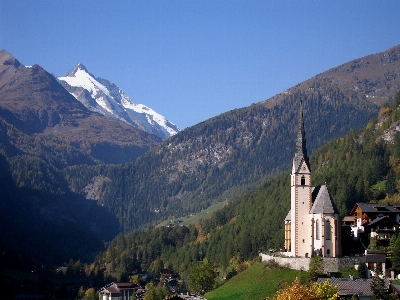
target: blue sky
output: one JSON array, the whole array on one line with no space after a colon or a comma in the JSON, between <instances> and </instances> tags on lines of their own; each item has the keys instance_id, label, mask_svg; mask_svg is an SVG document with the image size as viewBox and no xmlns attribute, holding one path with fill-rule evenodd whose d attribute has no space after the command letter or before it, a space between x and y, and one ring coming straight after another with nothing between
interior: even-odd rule
<instances>
[{"instance_id":1,"label":"blue sky","mask_svg":"<svg viewBox=\"0 0 400 300\"><path fill-rule=\"evenodd\" d=\"M400 1L248 1L203 0L169 1L117 1L62 1L0 0L0 48L9 51L24 65L39 64L49 72L59 76L64 75L79 62L83 63L94 76L108 79L123 89L135 103L142 103L152 108L183 129L232 109L244 107L266 99L317 74L356 58L383 51L400 43Z\"/></svg>"}]
</instances>

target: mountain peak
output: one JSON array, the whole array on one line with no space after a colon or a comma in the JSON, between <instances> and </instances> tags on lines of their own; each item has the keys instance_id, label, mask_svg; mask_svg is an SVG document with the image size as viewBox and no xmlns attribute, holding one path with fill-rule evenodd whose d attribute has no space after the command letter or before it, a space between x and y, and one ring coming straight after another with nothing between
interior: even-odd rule
<instances>
[{"instance_id":1,"label":"mountain peak","mask_svg":"<svg viewBox=\"0 0 400 300\"><path fill-rule=\"evenodd\" d=\"M66 75L66 77L74 77L76 73L78 70L82 70L86 72L86 73L90 73L89 72L85 66L80 62L76 65L76 66L69 71L68 72Z\"/></svg>"},{"instance_id":2,"label":"mountain peak","mask_svg":"<svg viewBox=\"0 0 400 300\"><path fill-rule=\"evenodd\" d=\"M179 130L177 126L150 108L141 104L136 104L117 86L109 80L96 77L89 72L82 63L78 63L74 68L69 71L65 77L58 77L58 79L67 90L89 110L102 114L110 118L122 121L134 127L153 134L164 139L176 134Z\"/></svg>"}]
</instances>

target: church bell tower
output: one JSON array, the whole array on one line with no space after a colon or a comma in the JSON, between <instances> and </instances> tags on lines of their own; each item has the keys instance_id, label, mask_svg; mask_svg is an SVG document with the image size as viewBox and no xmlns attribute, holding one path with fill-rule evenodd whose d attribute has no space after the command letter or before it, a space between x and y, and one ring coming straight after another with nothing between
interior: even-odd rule
<instances>
[{"instance_id":1,"label":"church bell tower","mask_svg":"<svg viewBox=\"0 0 400 300\"><path fill-rule=\"evenodd\" d=\"M295 155L294 154L291 176L291 240L290 245L292 256L311 257L312 251L312 239L309 233L310 224L309 213L312 206L312 179L309 159L307 155L306 142L303 118L303 103L300 98L300 105Z\"/></svg>"}]
</instances>

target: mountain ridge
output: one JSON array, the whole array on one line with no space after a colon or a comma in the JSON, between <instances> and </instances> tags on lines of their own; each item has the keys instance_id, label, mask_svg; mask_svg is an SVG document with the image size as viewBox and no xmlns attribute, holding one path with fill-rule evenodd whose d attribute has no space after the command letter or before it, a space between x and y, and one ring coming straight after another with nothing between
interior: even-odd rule
<instances>
[{"instance_id":1,"label":"mountain ridge","mask_svg":"<svg viewBox=\"0 0 400 300\"><path fill-rule=\"evenodd\" d=\"M4 133L8 138L4 140L18 148L23 146L17 139L31 139L35 140L33 149L24 148L23 152L31 153L33 155L49 155L40 152L40 148L47 144L48 151L51 144L64 152L63 156L68 155L66 149L71 148L81 156L86 156L85 163L121 163L134 160L150 148L159 143L162 139L121 122L109 119L96 113L91 112L64 89L54 77L38 65L30 67L25 67L20 64L16 67L12 64L6 62L11 60L17 61L7 51L1 51L0 79L0 115L3 123ZM14 136L7 134L7 127L15 128L8 133L13 132ZM49 159L53 161L60 160L55 152L55 157ZM79 164L80 160L68 163L69 164ZM58 163L59 167L66 166Z\"/></svg>"},{"instance_id":2,"label":"mountain ridge","mask_svg":"<svg viewBox=\"0 0 400 300\"><path fill-rule=\"evenodd\" d=\"M400 44L381 52L354 59L350 61L316 75L309 79L272 97L262 101L266 107L270 108L281 101L286 95L291 93L297 87L305 93L310 92L315 88L314 80L330 80L332 83L350 90L356 91L375 104L380 105L391 95L395 94L400 88L398 81L400 74L400 69L398 65L400 58ZM376 72L380 77L375 79L375 83L369 82Z\"/></svg>"},{"instance_id":3,"label":"mountain ridge","mask_svg":"<svg viewBox=\"0 0 400 300\"><path fill-rule=\"evenodd\" d=\"M164 139L169 137L179 132L179 128L164 117L145 105L141 104L135 104L120 88L110 81L106 79L96 77L88 71L86 67L80 62L65 75L57 78L63 86L67 90L88 109L92 111L97 112L109 118L115 119L126 123L132 126L156 135Z\"/></svg>"}]
</instances>

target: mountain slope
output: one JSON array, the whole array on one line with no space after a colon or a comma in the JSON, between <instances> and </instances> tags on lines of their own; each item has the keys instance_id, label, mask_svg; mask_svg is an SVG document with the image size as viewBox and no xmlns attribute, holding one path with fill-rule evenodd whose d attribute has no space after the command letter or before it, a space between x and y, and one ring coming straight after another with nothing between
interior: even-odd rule
<instances>
[{"instance_id":1,"label":"mountain slope","mask_svg":"<svg viewBox=\"0 0 400 300\"><path fill-rule=\"evenodd\" d=\"M83 64L79 63L63 77L58 77L62 85L78 100L87 108L92 111L97 112L107 117L125 122L135 127L153 134L164 139L176 134L180 130L177 126L168 121L165 117L157 113L150 108L142 104L136 104L118 87L113 83L105 79L96 78L87 70Z\"/></svg>"},{"instance_id":2,"label":"mountain slope","mask_svg":"<svg viewBox=\"0 0 400 300\"><path fill-rule=\"evenodd\" d=\"M53 76L37 65L30 68L25 67L9 53L3 50L0 53L0 204L1 215L0 226L4 230L0 240L1 252L18 261L19 257L30 257L40 263L51 264L59 264L71 258L87 260L104 246L103 241L109 240L119 232L120 228L116 215L93 201L88 200L81 195L71 192L68 184L60 170L67 166L83 164L94 165L101 163L120 163L133 161L143 153L160 142L160 138L119 121L109 119L96 113L91 112L65 90Z\"/></svg>"},{"instance_id":3,"label":"mountain slope","mask_svg":"<svg viewBox=\"0 0 400 300\"><path fill-rule=\"evenodd\" d=\"M141 271L161 269L165 266L183 275L195 262L205 258L218 269L220 276L230 278L246 266L246 261L255 259L261 251L283 248L284 242L284 220L290 208L290 173L291 165L289 164L284 172L253 190L228 203L220 210L211 215L208 219L200 221L195 225L167 227L158 227L140 234L121 235L112 241L99 261L115 267L107 271L112 273L118 270L124 270L124 275L128 276L138 271L138 266L143 267ZM342 138L333 139L314 151L310 158L310 162L314 186L327 183L330 193L342 216L348 215L356 202L383 202L400 203L400 188L398 184L400 179L400 91L395 96L392 105L382 107L377 118L369 122L363 130L356 132L352 130ZM357 247L361 247L360 243L353 241L351 235L343 231L342 239L343 255L358 253ZM392 138L385 140L388 130L393 132ZM308 128L305 127L307 140L311 141ZM292 160L294 156L295 145L293 145Z\"/></svg>"},{"instance_id":4,"label":"mountain slope","mask_svg":"<svg viewBox=\"0 0 400 300\"><path fill-rule=\"evenodd\" d=\"M0 83L0 123L1 133L4 137L2 142L13 148L28 154L37 155L59 167L83 163L120 163L134 160L150 148L159 143L161 139L121 122L109 119L89 111L63 88L53 76L37 65L27 69L3 49L0 53Z\"/></svg>"},{"instance_id":5,"label":"mountain slope","mask_svg":"<svg viewBox=\"0 0 400 300\"><path fill-rule=\"evenodd\" d=\"M125 214L133 217L138 206L145 205L151 210L146 220L162 219L180 215L206 207L214 202L233 199L245 191L252 188L267 177L277 174L290 166L293 153L297 122L297 118L300 96L304 102L305 125L307 129L308 148L310 153L319 146L336 137L344 136L350 129L361 129L377 113L385 95L391 94L392 90L400 88L400 76L388 76L400 68L400 45L384 52L360 59L366 67L361 71L357 68L352 68L354 61L348 63L312 78L266 101L244 108L231 111L182 131L147 152L135 162L135 180L132 191L124 201ZM132 217L123 220L125 230L130 230L138 225ZM354 77L360 83L368 81L368 85L358 88L354 87ZM366 86L373 86L376 90L368 90ZM390 63L384 63L388 54ZM341 82L333 78L342 78Z\"/></svg>"}]
</instances>

